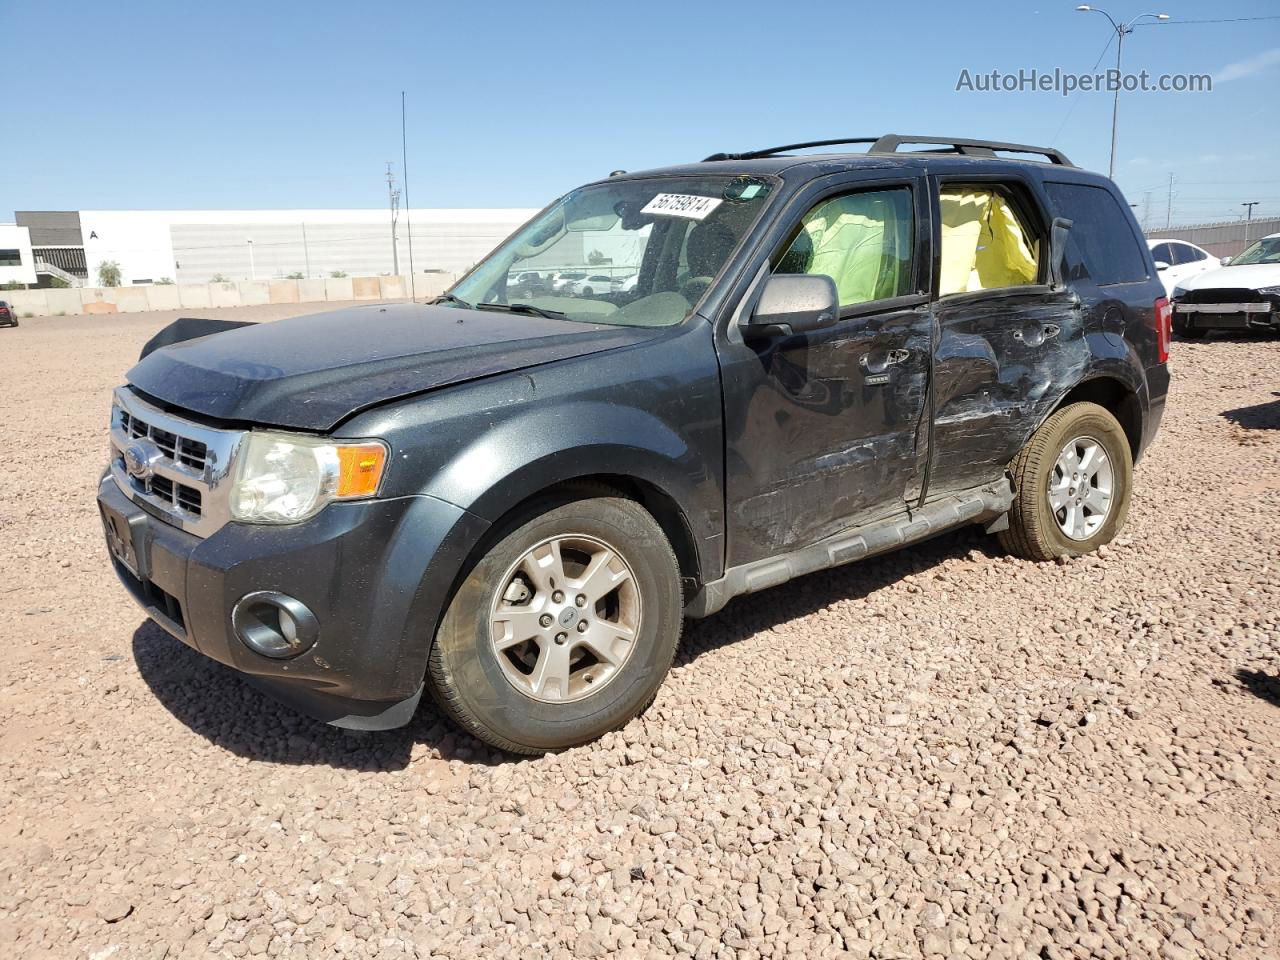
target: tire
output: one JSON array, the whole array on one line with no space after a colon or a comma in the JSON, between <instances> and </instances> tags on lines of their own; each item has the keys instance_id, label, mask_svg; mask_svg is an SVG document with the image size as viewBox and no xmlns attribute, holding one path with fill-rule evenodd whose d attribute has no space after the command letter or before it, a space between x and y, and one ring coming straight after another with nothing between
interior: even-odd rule
<instances>
[{"instance_id":1,"label":"tire","mask_svg":"<svg viewBox=\"0 0 1280 960\"><path fill-rule=\"evenodd\" d=\"M1053 414L1035 433L1009 466L1016 494L1009 515L1009 528L998 535L999 542L1009 553L1028 559L1041 561L1086 554L1111 541L1124 523L1130 506L1133 471L1132 454L1127 437L1116 418L1104 408L1094 403L1072 403ZM1058 472L1061 464L1077 462L1084 466L1085 485ZM1070 502L1061 512L1055 510L1050 496ZM1098 453L1088 453L1091 443L1106 455L1102 460L1089 459ZM1065 447L1078 441L1070 456ZM1063 527L1074 523L1074 535Z\"/></svg>"},{"instance_id":2,"label":"tire","mask_svg":"<svg viewBox=\"0 0 1280 960\"><path fill-rule=\"evenodd\" d=\"M489 744L514 753L537 754L586 743L625 724L650 705L673 660L684 619L680 572L673 550L659 525L640 505L595 486L536 503L500 527L454 594L438 630L428 662L428 686L441 709L461 727ZM582 576L608 558L609 581ZM596 582L607 584L580 608L574 600ZM552 543L558 544L561 568L551 559ZM599 637L608 637L609 655L595 656L605 648ZM575 618L590 622L581 634ZM548 582L567 587L562 597ZM618 632L635 627L630 641ZM537 617L553 616L548 628ZM525 572L536 567L537 583ZM502 652L497 647L518 640ZM514 597L523 589L530 597Z\"/></svg>"}]
</instances>

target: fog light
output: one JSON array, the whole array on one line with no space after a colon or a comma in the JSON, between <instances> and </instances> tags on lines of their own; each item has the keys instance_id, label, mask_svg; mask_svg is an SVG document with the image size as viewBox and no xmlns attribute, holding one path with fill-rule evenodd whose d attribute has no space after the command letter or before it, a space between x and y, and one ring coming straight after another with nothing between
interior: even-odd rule
<instances>
[{"instance_id":1,"label":"fog light","mask_svg":"<svg viewBox=\"0 0 1280 960\"><path fill-rule=\"evenodd\" d=\"M287 595L273 591L261 591L248 594L239 600L232 611L232 625L239 639L254 652L273 659L282 659L297 656L313 646L318 638L319 628L317 619L305 604Z\"/></svg>"}]
</instances>

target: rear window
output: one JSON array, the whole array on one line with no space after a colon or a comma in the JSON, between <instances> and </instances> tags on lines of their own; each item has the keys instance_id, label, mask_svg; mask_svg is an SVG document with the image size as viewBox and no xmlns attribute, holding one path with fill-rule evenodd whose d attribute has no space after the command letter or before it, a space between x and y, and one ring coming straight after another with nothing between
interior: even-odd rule
<instances>
[{"instance_id":1,"label":"rear window","mask_svg":"<svg viewBox=\"0 0 1280 960\"><path fill-rule=\"evenodd\" d=\"M1148 274L1142 246L1131 225L1129 218L1112 193L1104 188L1080 184L1046 182L1045 186L1058 215L1073 221L1066 252L1068 280L1088 279L1099 286L1144 281Z\"/></svg>"}]
</instances>

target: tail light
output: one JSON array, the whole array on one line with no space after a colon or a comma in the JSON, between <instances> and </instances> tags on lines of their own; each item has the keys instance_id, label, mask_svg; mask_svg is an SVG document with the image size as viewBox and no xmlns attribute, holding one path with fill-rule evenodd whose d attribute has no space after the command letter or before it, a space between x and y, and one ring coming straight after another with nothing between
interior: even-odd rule
<instances>
[{"instance_id":1,"label":"tail light","mask_svg":"<svg viewBox=\"0 0 1280 960\"><path fill-rule=\"evenodd\" d=\"M1154 317L1156 337L1157 363L1167 363L1169 355L1169 349L1172 333L1172 307L1167 298L1161 297L1154 302Z\"/></svg>"}]
</instances>

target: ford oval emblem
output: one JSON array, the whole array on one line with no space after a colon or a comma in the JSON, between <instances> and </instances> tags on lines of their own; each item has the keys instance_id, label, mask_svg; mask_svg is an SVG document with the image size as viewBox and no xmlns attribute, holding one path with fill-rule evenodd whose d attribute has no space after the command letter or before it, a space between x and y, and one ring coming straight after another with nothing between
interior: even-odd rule
<instances>
[{"instance_id":1,"label":"ford oval emblem","mask_svg":"<svg viewBox=\"0 0 1280 960\"><path fill-rule=\"evenodd\" d=\"M123 456L125 467L129 475L141 481L147 480L154 476L156 462L163 457L163 452L153 443L147 440L135 440L124 449Z\"/></svg>"}]
</instances>

